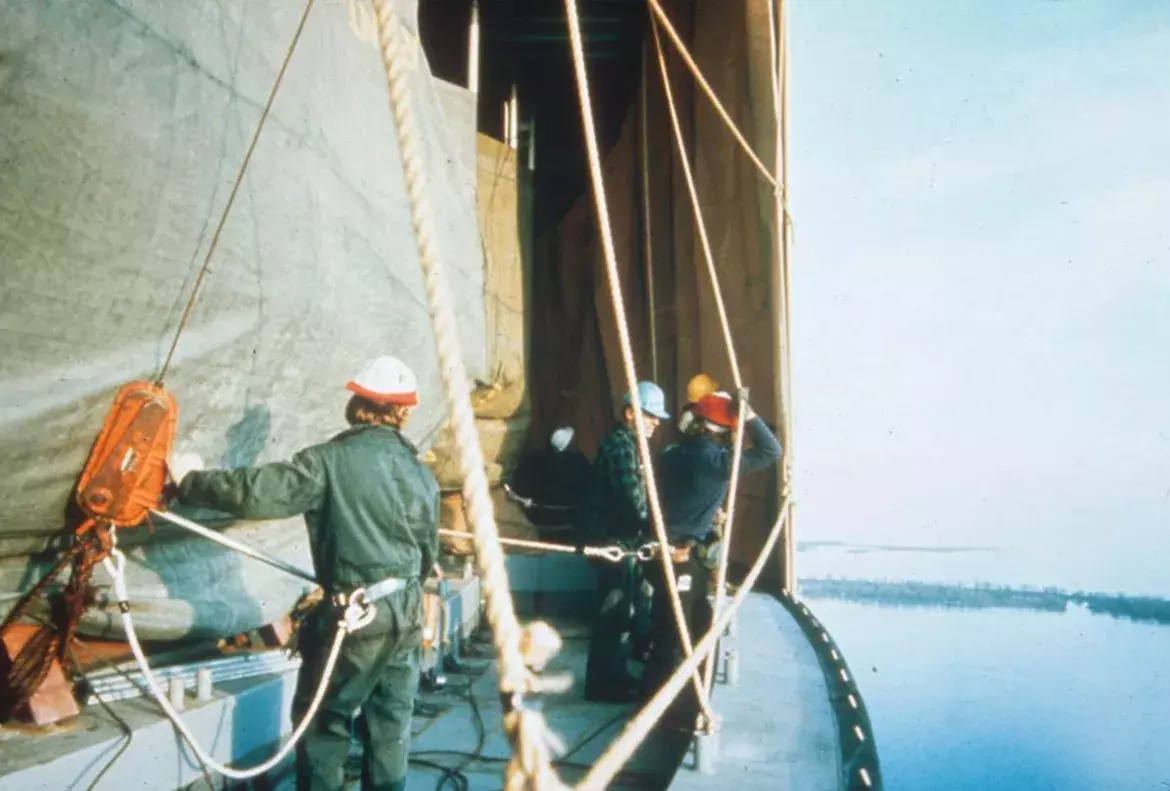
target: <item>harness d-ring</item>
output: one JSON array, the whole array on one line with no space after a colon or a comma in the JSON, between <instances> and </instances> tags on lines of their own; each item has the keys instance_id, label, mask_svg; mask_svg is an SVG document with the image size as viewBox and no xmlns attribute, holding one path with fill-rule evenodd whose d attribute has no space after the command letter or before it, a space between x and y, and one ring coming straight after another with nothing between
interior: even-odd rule
<instances>
[{"instance_id":1,"label":"harness d-ring","mask_svg":"<svg viewBox=\"0 0 1170 791\"><path fill-rule=\"evenodd\" d=\"M648 542L632 553L639 561L646 562L653 560L657 554L658 544L655 542Z\"/></svg>"}]
</instances>

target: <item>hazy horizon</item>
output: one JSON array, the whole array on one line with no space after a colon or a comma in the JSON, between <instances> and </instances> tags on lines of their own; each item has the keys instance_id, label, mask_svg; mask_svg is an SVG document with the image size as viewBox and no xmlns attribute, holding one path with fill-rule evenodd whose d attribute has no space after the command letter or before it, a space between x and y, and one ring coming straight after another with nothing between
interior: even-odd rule
<instances>
[{"instance_id":1,"label":"hazy horizon","mask_svg":"<svg viewBox=\"0 0 1170 791\"><path fill-rule=\"evenodd\" d=\"M879 3L802 0L791 4L791 197L795 231L793 312L798 540L896 545L992 547L992 554L948 556L871 553L848 561L859 575L964 579L1170 595L1170 580L1161 567L1170 547L1170 240L1170 2ZM798 561L801 574L817 567L817 558L804 551Z\"/></svg>"}]
</instances>

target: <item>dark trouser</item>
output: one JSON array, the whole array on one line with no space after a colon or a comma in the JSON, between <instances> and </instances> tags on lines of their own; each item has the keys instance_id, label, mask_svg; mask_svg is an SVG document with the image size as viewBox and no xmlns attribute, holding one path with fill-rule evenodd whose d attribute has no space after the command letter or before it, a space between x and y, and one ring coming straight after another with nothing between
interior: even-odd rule
<instances>
[{"instance_id":1,"label":"dark trouser","mask_svg":"<svg viewBox=\"0 0 1170 791\"><path fill-rule=\"evenodd\" d=\"M651 616L653 632L653 645L644 674L644 693L649 696L653 694L685 660L685 653L679 636L670 598L670 592L660 560L646 565L646 574L654 588ZM713 621L713 613L708 594L710 572L694 558L673 567L680 588L679 598L693 645L697 644L710 628ZM692 684L688 683L672 707L671 714L692 721L698 710L698 700Z\"/></svg>"},{"instance_id":2,"label":"dark trouser","mask_svg":"<svg viewBox=\"0 0 1170 791\"><path fill-rule=\"evenodd\" d=\"M345 786L344 770L351 739L351 721L360 709L357 732L363 748L361 791L402 791L405 787L411 732L411 718L419 677L419 660L423 622L420 586L414 585L377 603L378 616L370 626L346 638L325 697L314 721L297 747L296 771L298 791L341 791ZM329 654L335 631L335 617L326 605L304 626L307 631L301 644L304 661L300 670L293 706L294 721L298 723L310 705Z\"/></svg>"},{"instance_id":3,"label":"dark trouser","mask_svg":"<svg viewBox=\"0 0 1170 791\"><path fill-rule=\"evenodd\" d=\"M592 633L586 668L586 697L595 697L615 688L628 685L630 678L627 666L634 645L645 641L650 631L649 603L641 590L643 577L639 564L630 557L618 563L601 562L596 564L598 605Z\"/></svg>"}]
</instances>

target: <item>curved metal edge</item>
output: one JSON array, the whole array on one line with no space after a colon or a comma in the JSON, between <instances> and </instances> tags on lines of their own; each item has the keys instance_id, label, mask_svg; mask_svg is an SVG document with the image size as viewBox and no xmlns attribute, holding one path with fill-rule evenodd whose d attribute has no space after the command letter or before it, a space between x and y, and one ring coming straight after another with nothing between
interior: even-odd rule
<instances>
[{"instance_id":1,"label":"curved metal edge","mask_svg":"<svg viewBox=\"0 0 1170 791\"><path fill-rule=\"evenodd\" d=\"M876 741L867 708L853 674L828 630L815 616L807 604L794 599L785 591L776 596L798 623L813 648L823 671L830 703L837 724L841 758L841 788L845 791L882 791L883 783Z\"/></svg>"}]
</instances>

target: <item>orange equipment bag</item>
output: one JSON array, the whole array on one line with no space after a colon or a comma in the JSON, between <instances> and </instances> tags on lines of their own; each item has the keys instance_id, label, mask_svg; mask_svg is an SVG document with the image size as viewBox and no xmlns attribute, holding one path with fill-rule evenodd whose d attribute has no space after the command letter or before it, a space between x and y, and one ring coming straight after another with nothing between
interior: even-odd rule
<instances>
[{"instance_id":1,"label":"orange equipment bag","mask_svg":"<svg viewBox=\"0 0 1170 791\"><path fill-rule=\"evenodd\" d=\"M166 481L168 461L170 457L177 423L178 407L174 397L159 384L151 382L131 382L120 389L108 414L78 483L76 502L91 519L76 532L86 532L97 520L119 527L134 526L144 522L151 508L158 507Z\"/></svg>"}]
</instances>

